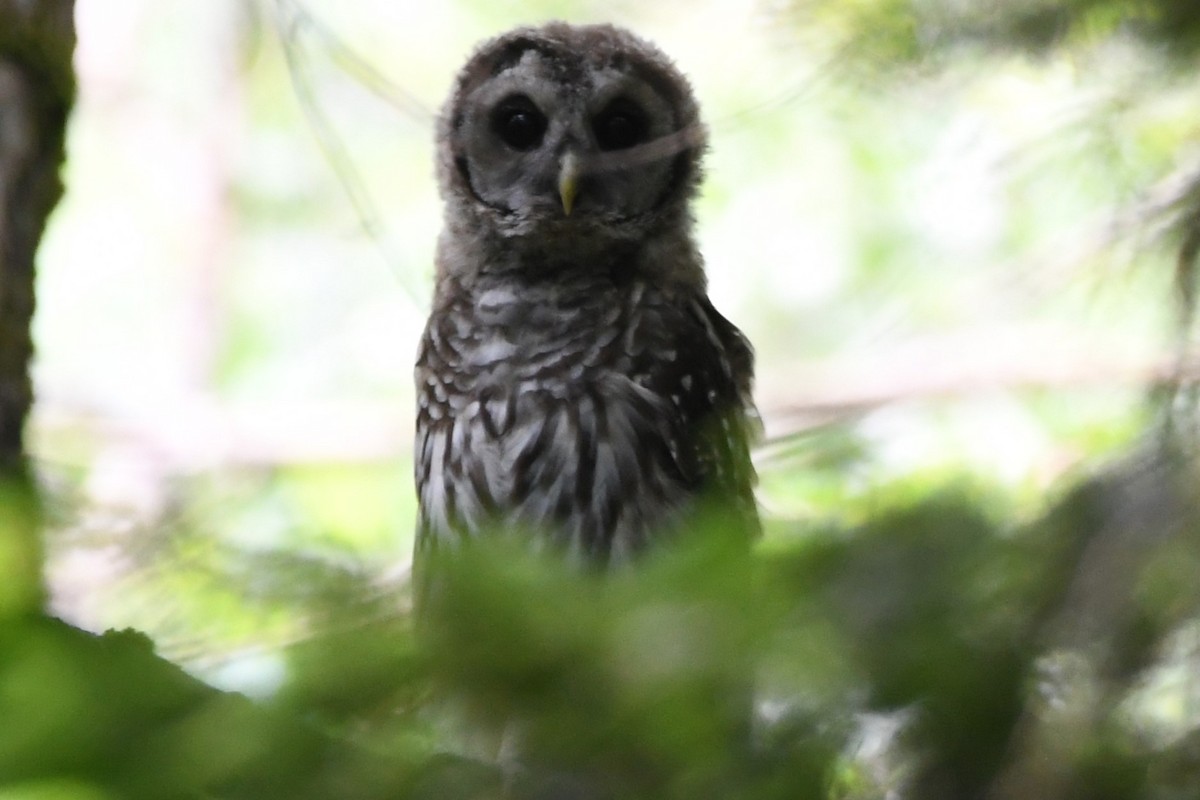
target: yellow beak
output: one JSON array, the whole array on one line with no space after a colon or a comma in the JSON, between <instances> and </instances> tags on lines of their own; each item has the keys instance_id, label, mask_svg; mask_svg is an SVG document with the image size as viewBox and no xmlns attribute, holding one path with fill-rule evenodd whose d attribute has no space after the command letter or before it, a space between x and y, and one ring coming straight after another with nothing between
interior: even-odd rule
<instances>
[{"instance_id":1,"label":"yellow beak","mask_svg":"<svg viewBox=\"0 0 1200 800\"><path fill-rule=\"evenodd\" d=\"M579 159L574 151L568 151L564 156L560 168L560 172L558 180L558 190L565 215L571 215L578 189L579 178L581 173Z\"/></svg>"}]
</instances>

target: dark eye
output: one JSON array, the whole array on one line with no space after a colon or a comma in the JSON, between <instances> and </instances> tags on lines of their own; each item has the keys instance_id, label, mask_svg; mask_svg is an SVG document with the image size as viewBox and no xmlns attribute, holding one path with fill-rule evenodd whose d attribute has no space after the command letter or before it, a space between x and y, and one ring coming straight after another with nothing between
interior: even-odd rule
<instances>
[{"instance_id":1,"label":"dark eye","mask_svg":"<svg viewBox=\"0 0 1200 800\"><path fill-rule=\"evenodd\" d=\"M536 147L541 141L547 127L547 119L537 108L530 99L521 94L504 100L493 112L491 122L493 131L505 144L517 150L525 151Z\"/></svg>"},{"instance_id":2,"label":"dark eye","mask_svg":"<svg viewBox=\"0 0 1200 800\"><path fill-rule=\"evenodd\" d=\"M593 119L593 130L599 147L603 150L618 150L628 148L645 141L648 126L644 115L638 107L628 101L616 100Z\"/></svg>"}]
</instances>

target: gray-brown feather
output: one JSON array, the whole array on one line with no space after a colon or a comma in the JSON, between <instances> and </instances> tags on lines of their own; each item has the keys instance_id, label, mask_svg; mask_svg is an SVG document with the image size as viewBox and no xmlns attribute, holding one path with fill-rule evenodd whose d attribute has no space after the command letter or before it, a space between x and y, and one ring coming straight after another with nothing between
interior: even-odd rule
<instances>
[{"instance_id":1,"label":"gray-brown feather","mask_svg":"<svg viewBox=\"0 0 1200 800\"><path fill-rule=\"evenodd\" d=\"M658 50L627 33L605 26L574 27L559 24L512 32L484 45L466 65L441 117L439 174L446 205L446 226L439 244L435 301L419 350L416 372L418 403L415 470L420 510L418 554L497 528L531 533L534 542L573 553L590 564L623 560L658 538L683 529L702 502L734 511L728 518L747 541L757 528L750 461L752 354L746 339L708 302L701 260L692 240L689 203L698 182L703 133L687 83ZM530 96L561 99L540 101L573 124L584 115L590 74L624 69L643 101L667 105L646 113L670 123L668 134L680 143L655 156L668 162L654 171L634 162L623 168L612 152L595 155L577 138L565 140L599 167L585 177L593 202L569 217L547 200L544 176L528 178L495 162L503 157L480 127L493 101L485 84L499 73L508 86L530 85ZM547 132L546 152L517 153L534 172L561 154Z\"/></svg>"},{"instance_id":2,"label":"gray-brown feather","mask_svg":"<svg viewBox=\"0 0 1200 800\"><path fill-rule=\"evenodd\" d=\"M702 296L670 293L635 280L625 284L599 279L569 283L550 281L513 288L502 284L453 293L431 320L422 342L417 371L418 389L417 481L420 493L422 547L467 536L495 524L532 531L591 560L622 559L674 525L700 492L710 492L742 506L747 518L753 514L745 410L750 375L733 373L733 363L746 358L744 341Z\"/></svg>"}]
</instances>

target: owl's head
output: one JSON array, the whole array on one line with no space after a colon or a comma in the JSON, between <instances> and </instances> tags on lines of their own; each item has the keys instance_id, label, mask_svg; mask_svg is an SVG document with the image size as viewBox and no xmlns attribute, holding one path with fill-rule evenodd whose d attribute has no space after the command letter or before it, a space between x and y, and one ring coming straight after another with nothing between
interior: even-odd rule
<instances>
[{"instance_id":1,"label":"owl's head","mask_svg":"<svg viewBox=\"0 0 1200 800\"><path fill-rule=\"evenodd\" d=\"M686 228L689 223L688 205L698 183L705 138L689 83L658 48L631 33L606 25L584 26L551 23L539 28L519 28L482 44L461 71L440 119L440 180L449 223L466 223L467 230L487 229L509 239L529 236L578 244L601 239L614 240L642 238L658 229Z\"/></svg>"}]
</instances>

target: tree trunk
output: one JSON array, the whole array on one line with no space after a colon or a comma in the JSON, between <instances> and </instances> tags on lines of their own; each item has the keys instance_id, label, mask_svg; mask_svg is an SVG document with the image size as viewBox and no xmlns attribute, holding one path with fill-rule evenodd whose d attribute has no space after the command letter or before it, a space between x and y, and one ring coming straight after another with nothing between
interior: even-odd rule
<instances>
[{"instance_id":1,"label":"tree trunk","mask_svg":"<svg viewBox=\"0 0 1200 800\"><path fill-rule=\"evenodd\" d=\"M23 434L32 399L29 364L33 349L30 328L34 307L34 258L47 218L63 192L59 172L63 160L66 124L75 89L72 57L74 49L73 0L0 0L0 617L41 609L42 599L40 530L36 491L27 466Z\"/></svg>"}]
</instances>

